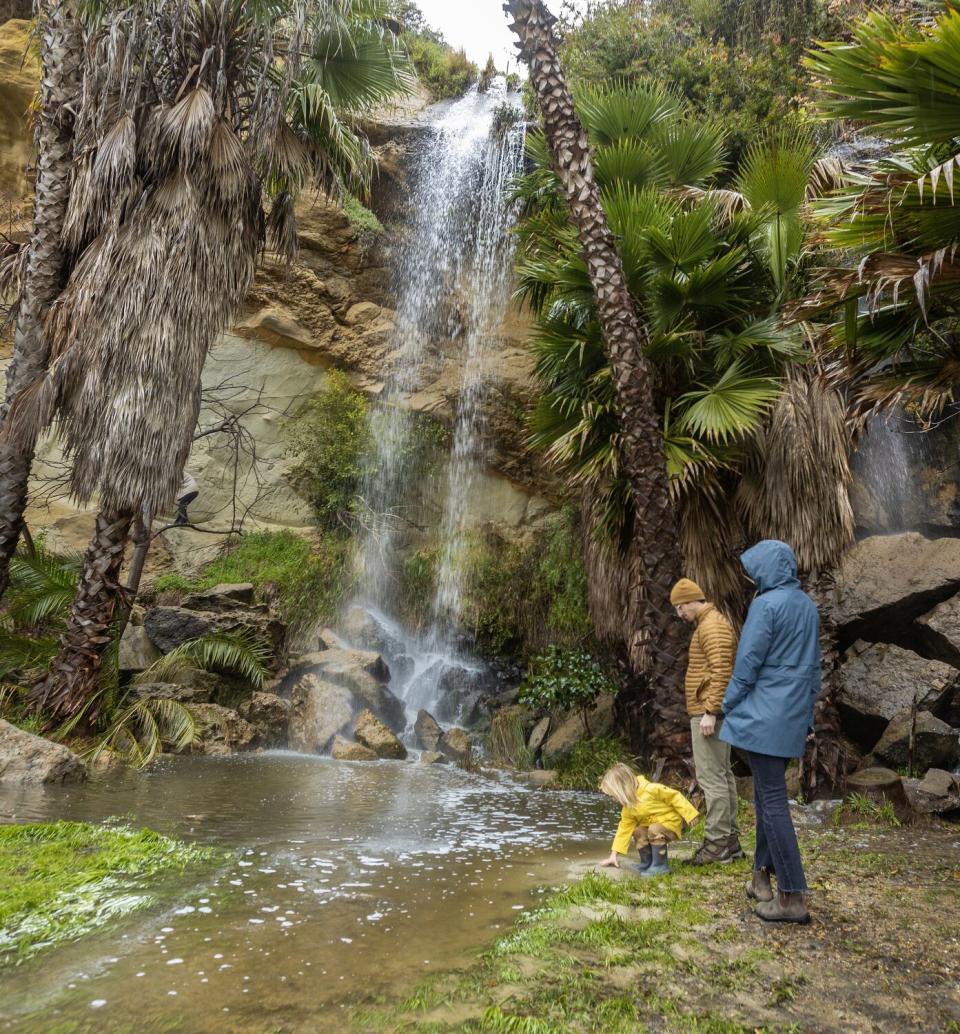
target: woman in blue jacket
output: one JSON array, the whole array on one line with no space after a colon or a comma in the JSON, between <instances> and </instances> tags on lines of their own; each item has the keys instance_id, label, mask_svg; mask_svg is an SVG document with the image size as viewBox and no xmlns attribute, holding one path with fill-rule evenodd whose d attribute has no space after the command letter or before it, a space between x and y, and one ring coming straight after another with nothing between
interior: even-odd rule
<instances>
[{"instance_id":1,"label":"woman in blue jacket","mask_svg":"<svg viewBox=\"0 0 960 1034\"><path fill-rule=\"evenodd\" d=\"M741 564L758 589L750 606L740 640L734 672L725 692L720 739L748 753L753 775L756 812L756 851L753 877L747 889L748 896L758 901L756 912L765 921L809 923L804 896L807 886L788 804L785 775L789 759L801 757L813 718L814 703L820 690L819 614L812 600L801 590L794 551L782 541L765 540L750 548L741 556ZM774 896L770 881L771 868L777 876L778 894Z\"/></svg>"}]
</instances>

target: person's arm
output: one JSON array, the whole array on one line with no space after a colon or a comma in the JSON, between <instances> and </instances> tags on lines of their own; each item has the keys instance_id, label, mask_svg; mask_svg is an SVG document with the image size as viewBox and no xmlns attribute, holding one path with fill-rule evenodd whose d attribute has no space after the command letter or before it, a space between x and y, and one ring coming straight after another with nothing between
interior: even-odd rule
<instances>
[{"instance_id":1,"label":"person's arm","mask_svg":"<svg viewBox=\"0 0 960 1034\"><path fill-rule=\"evenodd\" d=\"M692 825L701 817L698 810L681 792L662 784L656 784L656 794L662 802L666 804L678 813L688 825Z\"/></svg>"},{"instance_id":2,"label":"person's arm","mask_svg":"<svg viewBox=\"0 0 960 1034\"><path fill-rule=\"evenodd\" d=\"M715 718L722 713L724 694L733 672L733 660L736 650L736 637L730 624L717 612L701 630L701 642L707 662L708 675L702 698L706 713L701 722L701 731L706 735L713 735L715 724Z\"/></svg>"},{"instance_id":3,"label":"person's arm","mask_svg":"<svg viewBox=\"0 0 960 1034\"><path fill-rule=\"evenodd\" d=\"M771 645L773 634L773 617L770 607L761 599L757 599L751 605L744 625L735 663L733 674L727 687L722 706L723 714L730 714L754 689L759 672L765 661Z\"/></svg>"},{"instance_id":4,"label":"person's arm","mask_svg":"<svg viewBox=\"0 0 960 1034\"><path fill-rule=\"evenodd\" d=\"M618 855L628 855L630 848L632 836L638 825L638 820L627 809L623 809L612 847L611 857Z\"/></svg>"}]
</instances>

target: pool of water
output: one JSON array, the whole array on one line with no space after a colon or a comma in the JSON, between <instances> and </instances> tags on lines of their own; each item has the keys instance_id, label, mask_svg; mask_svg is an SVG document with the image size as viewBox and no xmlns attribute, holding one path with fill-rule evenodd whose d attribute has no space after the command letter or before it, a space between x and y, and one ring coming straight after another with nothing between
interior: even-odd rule
<instances>
[{"instance_id":1,"label":"pool of water","mask_svg":"<svg viewBox=\"0 0 960 1034\"><path fill-rule=\"evenodd\" d=\"M51 951L0 976L0 1029L31 1032L128 1031L336 1031L348 1004L372 995L402 993L432 970L455 967L511 924L520 911L536 906L540 887L560 881L572 863L606 854L617 811L596 795L537 792L508 780L471 775L452 767L393 762L357 765L280 752L227 759L187 758L165 760L145 774L61 789L0 789L0 821L121 820L224 850L226 859L214 872L160 883L157 904L107 931Z\"/></svg>"}]
</instances>

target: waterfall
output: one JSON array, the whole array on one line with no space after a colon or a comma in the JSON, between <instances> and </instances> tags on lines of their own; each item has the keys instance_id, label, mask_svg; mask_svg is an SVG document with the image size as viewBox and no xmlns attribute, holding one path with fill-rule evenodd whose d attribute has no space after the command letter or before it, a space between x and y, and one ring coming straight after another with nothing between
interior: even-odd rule
<instances>
[{"instance_id":1,"label":"waterfall","mask_svg":"<svg viewBox=\"0 0 960 1034\"><path fill-rule=\"evenodd\" d=\"M456 702L444 708L444 698L461 702L470 684L482 675L478 664L458 655L454 642L462 595L462 574L468 500L485 462L483 406L488 379L496 358L498 330L509 305L516 210L508 201L509 182L522 168L524 133L521 124L501 131L499 114L507 100L504 90L495 88L487 94L472 93L460 101L442 107L420 145L411 194L411 226L396 260L398 302L394 345L384 375L384 387L371 419L377 454L374 471L364 487L367 518L362 551L361 606L383 631L384 651L394 673L392 688L406 703L411 718L417 708L440 709L448 718L463 717ZM409 634L396 620L397 554L405 539L429 526L437 528L438 550L437 591L432 607L433 627L420 636ZM411 398L443 376L447 382L451 365L457 374L449 390L456 398L449 456L443 475L430 477L421 468ZM444 355L453 345L452 361Z\"/></svg>"},{"instance_id":2,"label":"waterfall","mask_svg":"<svg viewBox=\"0 0 960 1034\"><path fill-rule=\"evenodd\" d=\"M898 407L892 414L874 416L870 421L864 438L854 459L854 469L860 484L860 519L875 532L894 532L917 529L923 524L922 497L917 488L917 473L927 459L928 439L910 415Z\"/></svg>"}]
</instances>

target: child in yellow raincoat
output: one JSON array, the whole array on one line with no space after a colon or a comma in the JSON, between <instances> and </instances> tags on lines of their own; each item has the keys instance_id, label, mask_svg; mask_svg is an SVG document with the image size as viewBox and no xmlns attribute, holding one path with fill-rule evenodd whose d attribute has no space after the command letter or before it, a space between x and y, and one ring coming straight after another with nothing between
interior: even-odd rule
<instances>
[{"instance_id":1,"label":"child in yellow raincoat","mask_svg":"<svg viewBox=\"0 0 960 1034\"><path fill-rule=\"evenodd\" d=\"M647 878L668 873L667 844L678 839L682 833L684 821L691 824L700 818L698 810L678 791L635 774L626 764L616 764L607 771L600 782L599 790L622 805L621 818L609 857L599 864L606 867L619 867L619 855L628 855L632 839L636 841L639 850L641 875Z\"/></svg>"}]
</instances>

